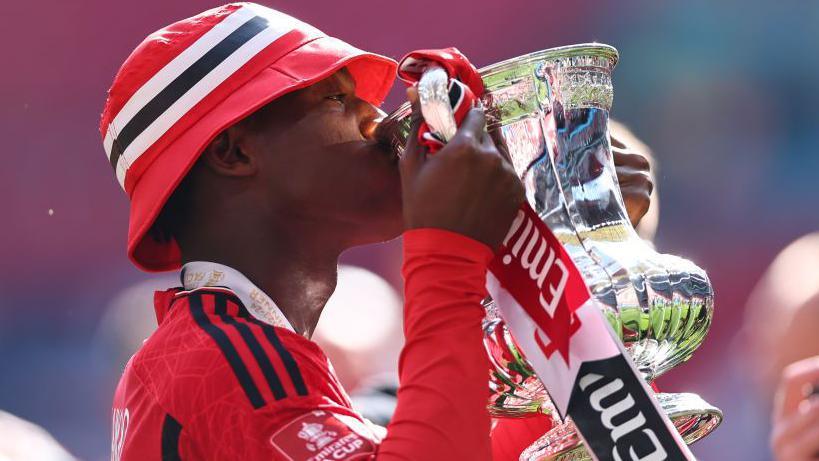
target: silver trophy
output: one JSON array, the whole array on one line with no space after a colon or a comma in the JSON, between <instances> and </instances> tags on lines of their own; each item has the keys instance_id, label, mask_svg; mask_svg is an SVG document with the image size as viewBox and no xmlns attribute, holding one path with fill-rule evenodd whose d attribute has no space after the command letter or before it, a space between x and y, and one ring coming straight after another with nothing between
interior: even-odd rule
<instances>
[{"instance_id":1,"label":"silver trophy","mask_svg":"<svg viewBox=\"0 0 819 461\"><path fill-rule=\"evenodd\" d=\"M487 109L487 129L501 151L508 156L525 185L528 200L570 254L593 294L605 305L605 314L645 379L650 382L663 373L689 359L706 336L713 314L713 291L706 272L688 260L658 253L641 239L630 224L617 181L610 145L608 119L613 97L611 75L619 57L616 48L601 44L582 44L544 50L498 63L479 70L487 91L482 100ZM490 300L486 300L485 345L494 368L490 374L490 413L500 417L521 417L539 412L555 415L554 427L520 455L522 460L591 460L570 419L559 421L547 393ZM722 412L693 393L659 393L656 397L686 442L693 443L712 431L722 420ZM385 119L381 131L388 134L395 149L401 149L409 131L409 106L405 104Z\"/></svg>"}]
</instances>

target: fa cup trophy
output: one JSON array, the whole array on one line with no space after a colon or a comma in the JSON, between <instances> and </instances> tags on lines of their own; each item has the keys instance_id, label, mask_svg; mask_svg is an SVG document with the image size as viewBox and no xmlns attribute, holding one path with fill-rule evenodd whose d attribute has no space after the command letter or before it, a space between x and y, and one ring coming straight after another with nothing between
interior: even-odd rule
<instances>
[{"instance_id":1,"label":"fa cup trophy","mask_svg":"<svg viewBox=\"0 0 819 461\"><path fill-rule=\"evenodd\" d=\"M600 44L582 44L543 50L492 65L479 71L486 90L482 100L487 109L487 128L500 150L506 153L526 187L528 201L568 252L644 379L648 382L689 359L706 336L713 314L713 291L706 273L693 263L679 257L657 253L639 237L631 225L619 190L610 145L608 119L613 99L611 75L619 57L616 48ZM554 415L554 427L521 455L521 460L591 460L570 420L559 420L545 389L490 300L486 301L487 315L484 325L486 347L494 369L490 374L490 413L500 417L523 417L539 412ZM660 393L655 396L687 444L693 443L711 432L722 421L722 413L693 393ZM404 105L384 120L396 148L404 144L409 129L409 106Z\"/></svg>"}]
</instances>

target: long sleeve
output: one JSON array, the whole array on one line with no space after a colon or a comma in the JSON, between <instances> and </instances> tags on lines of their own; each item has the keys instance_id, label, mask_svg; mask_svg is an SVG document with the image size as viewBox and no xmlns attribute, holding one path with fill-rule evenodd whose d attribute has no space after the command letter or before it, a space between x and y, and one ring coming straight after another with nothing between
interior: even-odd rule
<instances>
[{"instance_id":1,"label":"long sleeve","mask_svg":"<svg viewBox=\"0 0 819 461\"><path fill-rule=\"evenodd\" d=\"M434 229L407 232L405 247L406 310L405 315L406 344L399 367L402 384L398 396L398 405L386 439L353 410L327 358L316 344L291 331L254 320L233 293L223 288L165 292L156 297L161 326L127 367L114 401L115 414L131 421L126 442L114 435L116 443L124 443L123 459L154 460L171 453L183 459L301 460L311 459L404 461L471 460L479 461L516 459L513 454L539 435L535 431L521 432L519 438L501 425L495 427L490 448L490 425L487 411L489 362L484 348L481 326L486 268L492 254L488 247L457 234ZM156 444L160 432L163 444Z\"/></svg>"},{"instance_id":2,"label":"long sleeve","mask_svg":"<svg viewBox=\"0 0 819 461\"><path fill-rule=\"evenodd\" d=\"M518 461L521 453L552 428L552 417L544 414L535 414L524 418L498 418L494 420L491 433L493 461Z\"/></svg>"},{"instance_id":3,"label":"long sleeve","mask_svg":"<svg viewBox=\"0 0 819 461\"><path fill-rule=\"evenodd\" d=\"M388 435L379 448L377 460L441 460L466 459L479 461L491 459L490 420L486 408L488 395L487 384L489 363L483 348L481 324L484 314L480 301L486 296L485 283L487 266L492 257L490 247L456 233L437 229L416 229L404 233L404 257L405 301L404 324L406 340L399 364L400 385L395 415L388 429Z\"/></svg>"}]
</instances>

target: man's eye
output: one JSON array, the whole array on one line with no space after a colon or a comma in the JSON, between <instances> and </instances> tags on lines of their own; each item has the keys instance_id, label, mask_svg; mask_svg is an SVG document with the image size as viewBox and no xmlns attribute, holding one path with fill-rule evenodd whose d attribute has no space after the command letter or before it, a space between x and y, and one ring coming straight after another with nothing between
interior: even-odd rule
<instances>
[{"instance_id":1,"label":"man's eye","mask_svg":"<svg viewBox=\"0 0 819 461\"><path fill-rule=\"evenodd\" d=\"M339 103L344 104L345 102L346 95L344 94L337 94L335 95L327 96L327 100L328 99L339 102Z\"/></svg>"}]
</instances>

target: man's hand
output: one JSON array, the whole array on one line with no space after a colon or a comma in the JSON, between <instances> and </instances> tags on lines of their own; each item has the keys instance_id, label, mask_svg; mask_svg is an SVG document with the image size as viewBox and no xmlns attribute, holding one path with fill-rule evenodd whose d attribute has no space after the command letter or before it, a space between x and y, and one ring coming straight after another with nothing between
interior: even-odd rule
<instances>
[{"instance_id":1,"label":"man's hand","mask_svg":"<svg viewBox=\"0 0 819 461\"><path fill-rule=\"evenodd\" d=\"M417 141L419 128L422 118L415 88L409 88L408 95L413 107L411 129L407 144L400 162L405 227L409 229L420 228L438 228L453 231L487 244L494 250L498 247L509 228L516 212L525 199L524 187L510 164L504 160L485 130L485 117L482 108L473 108L467 115L455 136L439 151L431 155Z\"/></svg>"},{"instance_id":2,"label":"man's hand","mask_svg":"<svg viewBox=\"0 0 819 461\"><path fill-rule=\"evenodd\" d=\"M646 155L634 149L612 133L611 145L617 177L630 221L635 228L649 209L651 202L651 195L654 187L650 164Z\"/></svg>"},{"instance_id":3,"label":"man's hand","mask_svg":"<svg viewBox=\"0 0 819 461\"><path fill-rule=\"evenodd\" d=\"M771 437L772 448L777 461L805 461L819 459L819 396L813 394L819 385L819 357L813 357L789 365L785 370L777 392L776 401L773 418L773 429Z\"/></svg>"}]
</instances>

